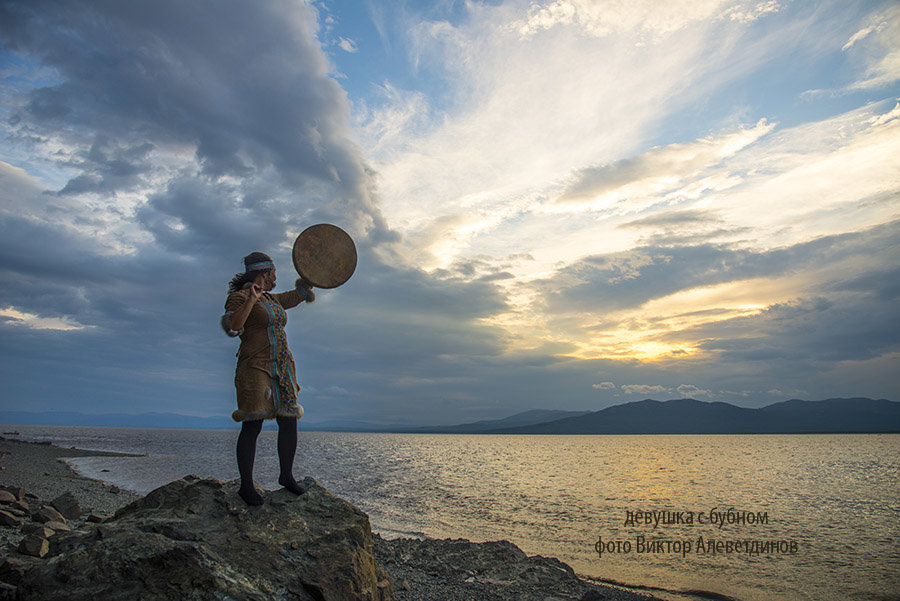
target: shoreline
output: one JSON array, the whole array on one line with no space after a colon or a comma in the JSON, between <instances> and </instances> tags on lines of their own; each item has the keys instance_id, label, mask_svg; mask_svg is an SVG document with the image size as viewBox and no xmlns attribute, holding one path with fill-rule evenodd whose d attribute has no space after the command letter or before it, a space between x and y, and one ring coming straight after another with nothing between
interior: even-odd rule
<instances>
[{"instance_id":1,"label":"shoreline","mask_svg":"<svg viewBox=\"0 0 900 601\"><path fill-rule=\"evenodd\" d=\"M571 599L577 601L593 601L599 599L634 601L658 599L645 592L634 592L615 586L577 577L567 565L554 558L528 555L506 541L475 543L462 539L415 539L407 538L385 539L375 533L374 555L390 577L397 601L461 601L474 597L507 601L539 594L540 598ZM75 497L84 512L81 518L69 520L69 528L76 529L90 527L90 523L109 519L121 508L146 496L118 488L112 484L80 475L64 460L68 458L99 456L141 456L131 454L58 447L50 443L11 439L0 435L0 486L25 490L26 501L34 505L45 504L67 493ZM0 530L0 562L20 556L16 548L26 534L4 525ZM498 547L508 556L501 561L495 557Z\"/></svg>"},{"instance_id":2,"label":"shoreline","mask_svg":"<svg viewBox=\"0 0 900 601\"><path fill-rule=\"evenodd\" d=\"M0 484L23 488L37 498L48 501L67 492L72 493L86 513L110 515L123 506L143 496L102 481L86 477L75 471L64 459L70 458L103 456L114 457L133 457L142 455L59 447L50 443L34 442L9 438L5 435L0 437Z\"/></svg>"}]
</instances>

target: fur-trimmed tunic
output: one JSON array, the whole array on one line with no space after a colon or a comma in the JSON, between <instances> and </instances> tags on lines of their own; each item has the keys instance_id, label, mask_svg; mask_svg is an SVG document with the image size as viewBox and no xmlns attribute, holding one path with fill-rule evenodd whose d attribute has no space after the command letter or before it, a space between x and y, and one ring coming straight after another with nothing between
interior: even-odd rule
<instances>
[{"instance_id":1,"label":"fur-trimmed tunic","mask_svg":"<svg viewBox=\"0 0 900 601\"><path fill-rule=\"evenodd\" d=\"M231 416L237 422L272 419L277 416L302 417L303 409L298 402L300 387L297 382L295 363L288 347L284 328L287 321L285 309L293 308L305 300L305 293L299 289L273 294L264 292L253 306L242 329L236 331L231 328L231 315L245 303L250 294L248 283L242 290L229 294L225 303L225 313L222 317L222 327L229 336L240 336L241 341L235 375L238 408Z\"/></svg>"}]
</instances>

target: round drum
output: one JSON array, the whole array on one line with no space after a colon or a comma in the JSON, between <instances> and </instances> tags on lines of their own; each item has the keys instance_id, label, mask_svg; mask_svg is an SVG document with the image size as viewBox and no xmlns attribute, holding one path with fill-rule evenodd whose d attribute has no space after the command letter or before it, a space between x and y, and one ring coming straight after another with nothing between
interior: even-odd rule
<instances>
[{"instance_id":1,"label":"round drum","mask_svg":"<svg viewBox=\"0 0 900 601\"><path fill-rule=\"evenodd\" d=\"M316 287L326 289L335 288L346 282L354 273L357 262L357 254L355 244L349 235L339 227L329 224L317 224L307 228L297 238L293 246L293 263L299 275Z\"/></svg>"}]
</instances>

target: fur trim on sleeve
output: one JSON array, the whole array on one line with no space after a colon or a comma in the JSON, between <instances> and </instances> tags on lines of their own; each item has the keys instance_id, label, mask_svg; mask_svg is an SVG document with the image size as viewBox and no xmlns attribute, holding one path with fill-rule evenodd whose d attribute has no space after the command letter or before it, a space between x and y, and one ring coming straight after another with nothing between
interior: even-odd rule
<instances>
[{"instance_id":1,"label":"fur trim on sleeve","mask_svg":"<svg viewBox=\"0 0 900 601\"><path fill-rule=\"evenodd\" d=\"M221 325L226 334L231 337L235 337L239 336L244 333L244 328L237 330L233 330L231 323L231 317L234 311L229 311L224 314L221 318Z\"/></svg>"}]
</instances>

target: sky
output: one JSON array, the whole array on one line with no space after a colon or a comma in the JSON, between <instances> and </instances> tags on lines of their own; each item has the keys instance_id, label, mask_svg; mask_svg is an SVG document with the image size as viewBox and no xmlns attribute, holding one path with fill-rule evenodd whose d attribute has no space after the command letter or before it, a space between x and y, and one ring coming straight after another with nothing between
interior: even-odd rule
<instances>
[{"instance_id":1,"label":"sky","mask_svg":"<svg viewBox=\"0 0 900 601\"><path fill-rule=\"evenodd\" d=\"M306 226L327 221L345 229L356 241L360 261L352 280L289 312L288 339L297 363L306 420L440 425L503 417L531 409L592 410L643 399L693 398L754 408L785 400L864 396L900 400L900 8L896 2L757 0L348 1L240 0L0 0L0 410L229 415L235 406L233 375L237 342L219 328L228 282L251 251L265 251L276 261L279 291L293 287L292 241Z\"/></svg>"}]
</instances>

